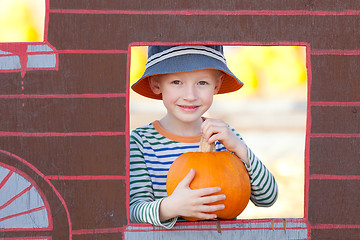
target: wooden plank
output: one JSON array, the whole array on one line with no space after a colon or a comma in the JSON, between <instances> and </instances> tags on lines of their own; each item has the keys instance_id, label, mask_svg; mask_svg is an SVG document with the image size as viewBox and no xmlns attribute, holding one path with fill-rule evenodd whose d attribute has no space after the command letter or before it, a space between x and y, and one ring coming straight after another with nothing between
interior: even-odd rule
<instances>
[{"instance_id":1,"label":"wooden plank","mask_svg":"<svg viewBox=\"0 0 360 240\"><path fill-rule=\"evenodd\" d=\"M337 102L359 102L360 100L359 87L355 87L354 84L358 79L360 72L359 64L360 60L360 55L312 55L311 58L312 86L311 84L311 100L314 101Z\"/></svg>"},{"instance_id":2,"label":"wooden plank","mask_svg":"<svg viewBox=\"0 0 360 240\"><path fill-rule=\"evenodd\" d=\"M78 53L72 54L69 53L65 54L59 54L59 71L33 71L26 73L24 80L24 94L84 94L125 93L126 89L127 54L96 54L92 53L84 54Z\"/></svg>"},{"instance_id":3,"label":"wooden plank","mask_svg":"<svg viewBox=\"0 0 360 240\"><path fill-rule=\"evenodd\" d=\"M20 72L8 73L4 73L0 74L0 81L1 85L0 92L1 95L16 94L90 94L117 93L125 93L126 87L127 54L91 53L67 53L65 54L59 54L59 71L51 70L27 71L23 79ZM22 91L22 85L24 88Z\"/></svg>"},{"instance_id":4,"label":"wooden plank","mask_svg":"<svg viewBox=\"0 0 360 240\"><path fill-rule=\"evenodd\" d=\"M356 106L351 106L347 107L343 106L311 106L311 117L312 121L311 126L311 133L328 133L351 134L356 134L360 133L360 107Z\"/></svg>"},{"instance_id":5,"label":"wooden plank","mask_svg":"<svg viewBox=\"0 0 360 240\"><path fill-rule=\"evenodd\" d=\"M312 226L323 224L354 225L359 224L360 207L359 203L360 181L358 180L325 180L311 179L309 185L309 220Z\"/></svg>"},{"instance_id":6,"label":"wooden plank","mask_svg":"<svg viewBox=\"0 0 360 240\"><path fill-rule=\"evenodd\" d=\"M7 132L28 132L32 133L43 132L72 133L75 132L121 132L125 131L126 102L126 98L51 98L49 99L0 99L0 130Z\"/></svg>"},{"instance_id":7,"label":"wooden plank","mask_svg":"<svg viewBox=\"0 0 360 240\"><path fill-rule=\"evenodd\" d=\"M310 143L310 174L342 175L360 175L360 163L359 159L360 153L360 138L311 138Z\"/></svg>"},{"instance_id":8,"label":"wooden plank","mask_svg":"<svg viewBox=\"0 0 360 240\"><path fill-rule=\"evenodd\" d=\"M20 73L0 73L0 85L1 85L0 89L0 93L1 95L6 94L21 94L21 78Z\"/></svg>"},{"instance_id":9,"label":"wooden plank","mask_svg":"<svg viewBox=\"0 0 360 240\"><path fill-rule=\"evenodd\" d=\"M311 232L311 239L322 240L340 240L338 239L345 240L358 240L360 235L360 229L358 228L347 228L343 229L312 229Z\"/></svg>"},{"instance_id":10,"label":"wooden plank","mask_svg":"<svg viewBox=\"0 0 360 240\"><path fill-rule=\"evenodd\" d=\"M50 8L53 9L77 9L114 10L175 10L173 9L180 10L184 9L189 10L226 10L230 11L235 10L317 10L338 11L352 9L360 9L360 5L358 1L352 0L344 2L332 1L303 1L281 0L269 0L261 1L247 0L217 1L199 0L195 1L189 0L176 0L170 1L166 0L148 1L134 0L130 1L126 0L120 0L116 1L110 0L79 0L75 1L67 0L58 0L56 1L51 1Z\"/></svg>"},{"instance_id":11,"label":"wooden plank","mask_svg":"<svg viewBox=\"0 0 360 240\"><path fill-rule=\"evenodd\" d=\"M84 234L78 235L74 234L72 237L73 240L98 240L102 239L111 240L116 240L123 239L123 234L121 233L95 233L93 234Z\"/></svg>"},{"instance_id":12,"label":"wooden plank","mask_svg":"<svg viewBox=\"0 0 360 240\"><path fill-rule=\"evenodd\" d=\"M47 176L53 176L51 178L71 176L126 176L125 166L126 138L123 134L122 136L90 136L46 137L0 137L0 149L14 154L21 157L27 161L32 163L38 170ZM101 167L98 166L101 162Z\"/></svg>"},{"instance_id":13,"label":"wooden plank","mask_svg":"<svg viewBox=\"0 0 360 240\"><path fill-rule=\"evenodd\" d=\"M71 180L67 181L51 181L63 197L71 215L72 230L75 231L83 230L88 231L97 231L95 230L105 228L109 229L122 227L127 224L126 213L126 186L124 180L80 180L74 181Z\"/></svg>"},{"instance_id":14,"label":"wooden plank","mask_svg":"<svg viewBox=\"0 0 360 240\"><path fill-rule=\"evenodd\" d=\"M170 239L174 240L189 239L205 240L210 239L221 239L225 240L232 239L242 239L246 240L255 239L270 239L268 240L287 239L302 240L307 239L308 231L306 223L301 220L292 221L292 219L278 219L266 220L259 221L248 221L244 222L234 221L220 221L221 231L219 234L216 224L216 221L207 221L192 223L190 224L186 222L178 223L169 231L164 231L160 227L156 227L149 225L133 225L126 228L124 235L124 240L153 239ZM284 229L284 220L286 224Z\"/></svg>"},{"instance_id":15,"label":"wooden plank","mask_svg":"<svg viewBox=\"0 0 360 240\"><path fill-rule=\"evenodd\" d=\"M327 49L360 49L360 42L355 39L353 29L360 29L360 15L352 16L332 16L280 15L276 16L266 15L198 15L137 15L97 14L54 13L50 13L48 41L57 49L93 49L97 50L108 49L126 50L131 42L177 42L198 41L268 43L294 42L294 44L301 42L310 42L312 50ZM91 39L95 34L103 37L90 41L82 41L82 39ZM155 23L163 23L160 29ZM345 28L342 26L352 26Z\"/></svg>"}]
</instances>

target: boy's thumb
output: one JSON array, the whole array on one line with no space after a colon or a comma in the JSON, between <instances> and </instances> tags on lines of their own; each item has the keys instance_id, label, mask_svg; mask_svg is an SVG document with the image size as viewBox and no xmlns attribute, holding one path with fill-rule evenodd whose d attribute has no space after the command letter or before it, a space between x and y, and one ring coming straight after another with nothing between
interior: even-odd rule
<instances>
[{"instance_id":1,"label":"boy's thumb","mask_svg":"<svg viewBox=\"0 0 360 240\"><path fill-rule=\"evenodd\" d=\"M189 172L184 178L181 182L183 186L187 186L188 187L194 178L195 174L195 170L193 169L192 168Z\"/></svg>"}]
</instances>

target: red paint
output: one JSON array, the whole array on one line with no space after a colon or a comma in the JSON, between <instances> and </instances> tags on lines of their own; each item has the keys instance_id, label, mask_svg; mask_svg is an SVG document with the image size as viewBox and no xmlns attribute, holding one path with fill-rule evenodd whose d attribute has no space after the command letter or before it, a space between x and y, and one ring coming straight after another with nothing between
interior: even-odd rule
<instances>
[{"instance_id":1,"label":"red paint","mask_svg":"<svg viewBox=\"0 0 360 240\"><path fill-rule=\"evenodd\" d=\"M44 37L43 35L44 42L47 42L48 38L48 34L49 18L49 14L50 4L50 0L45 0L45 13L44 30Z\"/></svg>"},{"instance_id":2,"label":"red paint","mask_svg":"<svg viewBox=\"0 0 360 240\"><path fill-rule=\"evenodd\" d=\"M311 229L359 229L360 227L360 225L350 225L334 224L316 224L311 226Z\"/></svg>"},{"instance_id":3,"label":"red paint","mask_svg":"<svg viewBox=\"0 0 360 240\"><path fill-rule=\"evenodd\" d=\"M305 42L226 42L204 41L200 42L198 41L194 41L190 42L134 42L130 44L129 43L129 47L136 46L163 46L184 45L214 45L233 46L297 46L310 47L309 43Z\"/></svg>"},{"instance_id":4,"label":"red paint","mask_svg":"<svg viewBox=\"0 0 360 240\"><path fill-rule=\"evenodd\" d=\"M58 52L53 51L55 52L51 51L36 51L34 52L26 52L26 55L53 55ZM16 56L18 56L18 54L14 53L10 53L12 54L4 54L0 55L0 57ZM30 45L32 45L30 44L29 43L26 47ZM31 44L33 45L35 45L35 44ZM15 43L14 45L16 45Z\"/></svg>"},{"instance_id":5,"label":"red paint","mask_svg":"<svg viewBox=\"0 0 360 240\"><path fill-rule=\"evenodd\" d=\"M85 54L83 53L90 54L125 54L129 53L125 50L56 50L53 52L61 54L71 53L78 54Z\"/></svg>"},{"instance_id":6,"label":"red paint","mask_svg":"<svg viewBox=\"0 0 360 240\"><path fill-rule=\"evenodd\" d=\"M26 211L11 215L1 218L0 217L0 222L3 221L7 220L8 219L23 215L38 211L40 211L46 208L44 207L46 206L43 206L36 208Z\"/></svg>"},{"instance_id":7,"label":"red paint","mask_svg":"<svg viewBox=\"0 0 360 240\"><path fill-rule=\"evenodd\" d=\"M110 93L108 94L22 94L4 95L0 95L0 99L63 99L82 98L122 98L126 96L126 94L124 93Z\"/></svg>"},{"instance_id":8,"label":"red paint","mask_svg":"<svg viewBox=\"0 0 360 240\"><path fill-rule=\"evenodd\" d=\"M53 238L49 236L39 236L37 237L26 237L26 240L32 240L32 239L36 240L41 239L51 240ZM4 238L4 240L24 240L24 237L20 238Z\"/></svg>"},{"instance_id":9,"label":"red paint","mask_svg":"<svg viewBox=\"0 0 360 240\"><path fill-rule=\"evenodd\" d=\"M0 210L6 207L12 203L14 201L30 190L33 186L31 184L30 186L26 188L22 191L9 200L7 202L0 206Z\"/></svg>"},{"instance_id":10,"label":"red paint","mask_svg":"<svg viewBox=\"0 0 360 240\"><path fill-rule=\"evenodd\" d=\"M233 225L236 224L259 223L269 223L269 226L271 226L271 222L278 223L282 223L284 219L283 218L280 218L276 219L249 219L227 220L221 220L221 225L224 226L227 224ZM177 221L176 226L214 226L213 230L214 229L217 230L216 227L217 221L215 220L209 220L207 221L197 221L193 222L187 221L178 222ZM153 228L153 225L146 223L130 223L126 226L129 227L134 227ZM285 219L287 223L303 223L307 225L308 227L308 222L304 219L297 219L293 218L291 219ZM188 228L183 228L186 229Z\"/></svg>"},{"instance_id":11,"label":"red paint","mask_svg":"<svg viewBox=\"0 0 360 240\"><path fill-rule=\"evenodd\" d=\"M282 223L284 219L254 219L250 220L221 220L221 229L225 231L240 230L273 230L271 223L272 221L275 223ZM181 227L188 226L193 228L169 229L155 228L150 224L130 224L127 226L134 227L139 227L139 228L143 227L145 229L131 229L127 228L126 231L129 232L141 232L164 231L217 231L216 225L217 221L206 221L202 222L179 222L175 225ZM301 219L285 219L287 223L293 223L291 222L297 223L301 222L307 225L303 227L285 227L288 229L297 230L295 229L304 230L309 229L309 224L305 221ZM261 227L257 228L249 227L233 226L236 224L245 224L248 223L268 223L270 227ZM284 227L275 227L274 230L279 230L284 231ZM210 226L203 228L198 228L195 226ZM227 227L227 224L231 225L231 227Z\"/></svg>"},{"instance_id":12,"label":"red paint","mask_svg":"<svg viewBox=\"0 0 360 240\"><path fill-rule=\"evenodd\" d=\"M27 230L36 231L47 231L52 230L53 226L53 224L50 206L44 194L34 181L34 180L24 173L16 168L0 162L0 166L10 170L10 172L14 172L18 174L27 180L30 184L30 186L34 187L37 191L39 195L40 195L42 199L47 212L49 226L45 228L38 228L26 229L22 229L23 231ZM5 231L11 231L15 229L1 229L0 227L0 232ZM4 151L0 150L0 152L4 153L7 155L8 155L6 151Z\"/></svg>"},{"instance_id":13,"label":"red paint","mask_svg":"<svg viewBox=\"0 0 360 240\"><path fill-rule=\"evenodd\" d=\"M117 228L112 228L94 229L89 229L73 230L73 235L91 234L106 233L115 233L124 232L125 228L124 227L121 227Z\"/></svg>"},{"instance_id":14,"label":"red paint","mask_svg":"<svg viewBox=\"0 0 360 240\"><path fill-rule=\"evenodd\" d=\"M305 149L305 157L304 182L304 217L308 222L309 206L309 178L310 170L309 172L310 162L310 145L311 123L312 123L311 116L311 108L309 103L311 102L311 94L312 80L311 59L311 50L310 46L307 46L306 51L306 57L307 79L307 106L306 127Z\"/></svg>"},{"instance_id":15,"label":"red paint","mask_svg":"<svg viewBox=\"0 0 360 240\"><path fill-rule=\"evenodd\" d=\"M4 54L0 55L0 57L17 56L19 57L20 64L21 68L19 69L0 69L0 73L4 73L21 72L21 76L23 79L27 71L42 70L58 70L58 55L55 50L54 52L49 51L27 52L27 50L28 46L33 45L44 45L44 44L51 48L53 51L54 49L55 48L48 43L46 42L19 42L21 43L15 42L17 43L0 43L0 50L6 51L7 52L11 52L11 54ZM55 67L45 68L27 68L28 58L29 55L54 55L55 53L56 59L56 63Z\"/></svg>"},{"instance_id":16,"label":"red paint","mask_svg":"<svg viewBox=\"0 0 360 240\"><path fill-rule=\"evenodd\" d=\"M298 10L236 10L232 11L222 10L160 10L156 11L128 10L94 10L72 9L50 9L49 11L50 13L71 14L106 14L129 15L199 15L260 15L264 16L271 15L289 15L293 16L300 15L325 16L329 15L333 15L337 16L342 15L360 15L360 10L331 11L320 11Z\"/></svg>"},{"instance_id":17,"label":"red paint","mask_svg":"<svg viewBox=\"0 0 360 240\"><path fill-rule=\"evenodd\" d=\"M97 175L79 176L70 176L54 175L51 175L44 177L49 180L125 180L126 178L125 176L109 175L95 176Z\"/></svg>"},{"instance_id":18,"label":"red paint","mask_svg":"<svg viewBox=\"0 0 360 240\"><path fill-rule=\"evenodd\" d=\"M7 132L0 131L0 137L3 136L12 136L31 137L59 137L78 136L115 136L124 135L127 133L123 132L67 132L65 133L53 132Z\"/></svg>"},{"instance_id":19,"label":"red paint","mask_svg":"<svg viewBox=\"0 0 360 240\"><path fill-rule=\"evenodd\" d=\"M310 137L313 138L353 138L360 137L360 133L356 133L352 134L352 133L347 134L335 133L311 133Z\"/></svg>"},{"instance_id":20,"label":"red paint","mask_svg":"<svg viewBox=\"0 0 360 240\"><path fill-rule=\"evenodd\" d=\"M172 232L181 231L217 231L217 229L215 228L204 228L198 229L200 228L196 228L172 229L167 229L159 228L155 229L153 228L149 228L145 230L139 229L127 229L126 232L151 232L155 231L157 232L168 231ZM221 230L224 231L236 231L251 230L249 231L256 230L271 230L284 231L284 227L276 227L272 228L271 226L269 227L261 227L257 228L251 227L236 227L224 228L225 227L221 226ZM286 227L286 230L305 230L308 228L304 227ZM301 239L296 239L299 240Z\"/></svg>"},{"instance_id":21,"label":"red paint","mask_svg":"<svg viewBox=\"0 0 360 240\"><path fill-rule=\"evenodd\" d=\"M310 105L313 106L346 106L344 107L351 106L360 106L360 102L310 102Z\"/></svg>"},{"instance_id":22,"label":"red paint","mask_svg":"<svg viewBox=\"0 0 360 240\"><path fill-rule=\"evenodd\" d=\"M310 96L312 79L311 64L311 57L310 44L305 42L236 42L217 42L209 41L207 42L173 42L169 43L161 42L137 42L131 43L128 47L128 51L130 54L132 46L152 46L157 45L161 46L182 45L202 45L206 44L211 45L238 46L301 46L306 47L306 61L308 81L307 104L307 117L306 130L305 153L305 169L304 210L304 218L300 219L286 219L287 222L302 222L306 224L306 227L296 227L292 229L307 229L307 239L310 239L310 224L308 220L308 214L309 182L310 150L311 126L311 115ZM127 207L126 212L128 224L127 226L140 227L151 227L151 231L181 231L185 230L196 231L207 231L212 230L217 231L216 226L216 221L190 222L179 222L175 224L178 226L195 226L214 225L214 228L204 229L203 228L199 229L195 227L190 229L158 229L154 229L151 224L143 223L130 223L130 218L129 207ZM267 222L271 225L271 220L267 219L250 219L248 220L243 220L221 221L222 226L221 230L262 230L260 229L272 230L272 227L266 228L224 228L224 224L248 223L252 222L256 223ZM130 199L130 189L129 164L130 160L129 151L126 152L126 170L127 174L126 176L127 194L126 198L127 206L129 206ZM127 78L127 114L126 125L127 149L129 149L129 115L129 94L130 88L128 75ZM131 57L129 53L128 58L127 75L130 71L130 63ZM284 219L271 219L275 222L282 222ZM143 232L148 230L132 230L126 229L126 231L138 231ZM274 229L284 231L283 227L279 228Z\"/></svg>"},{"instance_id":23,"label":"red paint","mask_svg":"<svg viewBox=\"0 0 360 240\"><path fill-rule=\"evenodd\" d=\"M28 44L26 43L16 43L12 44L0 45L0 50L7 51L5 52L10 52L19 57L21 68L21 74L22 78L24 78L26 71L27 61L28 63L27 50ZM4 46L6 47L3 47Z\"/></svg>"},{"instance_id":24,"label":"red paint","mask_svg":"<svg viewBox=\"0 0 360 240\"><path fill-rule=\"evenodd\" d=\"M52 67L50 68L26 68L26 72L32 71L36 71L41 70L41 71L58 70L57 67ZM0 69L0 73L10 73L19 72L19 69Z\"/></svg>"},{"instance_id":25,"label":"red paint","mask_svg":"<svg viewBox=\"0 0 360 240\"><path fill-rule=\"evenodd\" d=\"M311 54L314 55L360 55L360 50L350 50L332 49L328 49L324 50L313 50Z\"/></svg>"},{"instance_id":26,"label":"red paint","mask_svg":"<svg viewBox=\"0 0 360 240\"><path fill-rule=\"evenodd\" d=\"M13 158L24 164L34 171L38 175L46 181L47 183L52 189L62 204L65 210L67 216L69 228L69 240L72 240L72 225L69 211L67 205L65 201L57 190L49 180L45 178L44 174L43 174L34 166L18 156L9 152L2 150L0 150L0 152ZM43 199L45 206L48 210L48 214L50 214L50 207L48 201L45 201L46 198L40 189L37 188L37 189L39 193L43 198ZM49 229L47 230L51 230L53 226L52 218L51 215L48 215L49 223ZM20 171L15 168L11 169L15 172ZM32 184L37 185L33 183L31 179L30 178ZM2 165L1 161L0 165ZM1 233L2 229L0 229ZM12 168L11 166L10 169Z\"/></svg>"},{"instance_id":27,"label":"red paint","mask_svg":"<svg viewBox=\"0 0 360 240\"><path fill-rule=\"evenodd\" d=\"M312 174L311 176L310 174L310 179L321 179L328 180L326 179L335 180L360 180L360 175L335 175L317 174Z\"/></svg>"},{"instance_id":28,"label":"red paint","mask_svg":"<svg viewBox=\"0 0 360 240\"><path fill-rule=\"evenodd\" d=\"M126 186L126 213L127 223L130 223L130 213L129 209L130 203L130 150L129 152L130 146L130 78L131 52L131 45L129 45L128 48L127 62L126 83L126 124L125 129L126 135L126 149L127 149L125 158L126 164L125 162L126 176L125 182Z\"/></svg>"},{"instance_id":29,"label":"red paint","mask_svg":"<svg viewBox=\"0 0 360 240\"><path fill-rule=\"evenodd\" d=\"M14 172L13 171L9 171L9 172L5 178L4 178L0 184L0 189L4 186Z\"/></svg>"}]
</instances>

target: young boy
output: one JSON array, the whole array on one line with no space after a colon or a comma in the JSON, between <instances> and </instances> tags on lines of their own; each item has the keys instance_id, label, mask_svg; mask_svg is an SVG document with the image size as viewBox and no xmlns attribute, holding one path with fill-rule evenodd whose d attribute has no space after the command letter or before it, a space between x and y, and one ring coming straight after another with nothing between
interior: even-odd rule
<instances>
[{"instance_id":1,"label":"young boy","mask_svg":"<svg viewBox=\"0 0 360 240\"><path fill-rule=\"evenodd\" d=\"M251 200L255 205L265 207L270 206L276 201L278 192L274 177L246 145L239 134L222 120L206 118L202 116L211 106L213 99L213 95L235 91L241 88L243 84L227 67L222 46L149 46L148 57L145 73L132 87L134 91L146 97L162 100L167 110L167 114L161 119L134 130L130 137L130 222L143 222L172 229L179 215L207 219L217 218L215 214L209 213L224 208L223 204L211 205L206 205L227 198L219 193L220 187L215 187L193 190L188 187L196 173L192 169L178 185L172 195L167 196L166 189L166 177L171 164L177 157L186 152L197 151L202 134L209 144L215 142L217 151L229 151L233 153L245 164L251 180Z\"/></svg>"}]
</instances>

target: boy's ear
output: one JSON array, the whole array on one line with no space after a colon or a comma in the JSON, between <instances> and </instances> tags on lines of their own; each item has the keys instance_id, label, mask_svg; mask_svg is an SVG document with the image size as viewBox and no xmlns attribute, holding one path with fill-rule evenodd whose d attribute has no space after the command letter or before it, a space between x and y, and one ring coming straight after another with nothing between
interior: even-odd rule
<instances>
[{"instance_id":1,"label":"boy's ear","mask_svg":"<svg viewBox=\"0 0 360 240\"><path fill-rule=\"evenodd\" d=\"M148 81L149 81L149 85L151 89L153 92L153 93L157 94L161 94L161 92L158 79L155 77L151 76Z\"/></svg>"},{"instance_id":2,"label":"boy's ear","mask_svg":"<svg viewBox=\"0 0 360 240\"><path fill-rule=\"evenodd\" d=\"M223 76L224 76L223 74L217 79L214 90L214 95L218 93L221 87L221 85L223 81Z\"/></svg>"}]
</instances>

